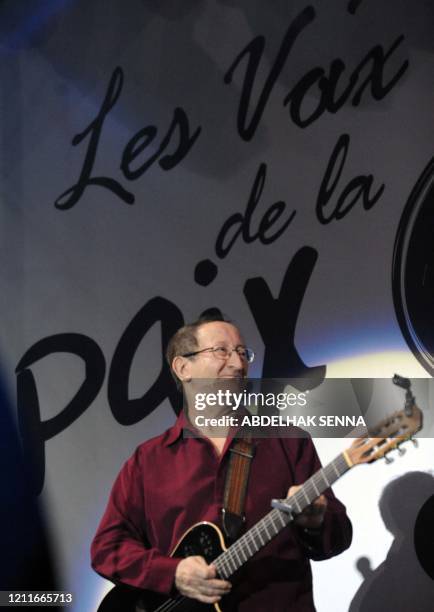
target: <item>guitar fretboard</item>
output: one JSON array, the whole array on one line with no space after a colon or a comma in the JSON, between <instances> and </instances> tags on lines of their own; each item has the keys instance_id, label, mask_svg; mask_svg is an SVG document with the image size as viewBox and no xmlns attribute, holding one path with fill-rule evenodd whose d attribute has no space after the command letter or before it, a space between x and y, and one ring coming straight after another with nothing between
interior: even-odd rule
<instances>
[{"instance_id":1,"label":"guitar fretboard","mask_svg":"<svg viewBox=\"0 0 434 612\"><path fill-rule=\"evenodd\" d=\"M223 553L213 561L220 577L227 579L262 548L276 536L291 522L292 518L289 514L278 509L273 509L262 519L232 545ZM351 468L341 453L333 461L310 477L297 492L288 499L294 514L299 514L347 471Z\"/></svg>"}]
</instances>

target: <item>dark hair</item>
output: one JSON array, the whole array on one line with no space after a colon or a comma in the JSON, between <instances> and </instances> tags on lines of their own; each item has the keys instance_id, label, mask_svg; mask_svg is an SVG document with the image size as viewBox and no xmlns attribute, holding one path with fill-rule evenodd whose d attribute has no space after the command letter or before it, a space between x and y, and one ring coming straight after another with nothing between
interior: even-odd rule
<instances>
[{"instance_id":1,"label":"dark hair","mask_svg":"<svg viewBox=\"0 0 434 612\"><path fill-rule=\"evenodd\" d=\"M199 327L205 324L213 322L220 322L233 323L229 319L218 310L213 308L206 311L195 321L182 327L173 335L168 344L166 352L166 359L173 377L179 390L182 386L172 367L173 359L177 356L196 351L198 347L196 334Z\"/></svg>"}]
</instances>

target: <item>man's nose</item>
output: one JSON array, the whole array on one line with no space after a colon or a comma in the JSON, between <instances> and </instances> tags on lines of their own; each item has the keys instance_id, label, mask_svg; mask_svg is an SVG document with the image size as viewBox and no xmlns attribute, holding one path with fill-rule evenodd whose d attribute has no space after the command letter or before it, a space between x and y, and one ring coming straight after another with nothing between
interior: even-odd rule
<instances>
[{"instance_id":1,"label":"man's nose","mask_svg":"<svg viewBox=\"0 0 434 612\"><path fill-rule=\"evenodd\" d=\"M243 374L247 372L247 364L246 360L241 357L236 350L232 350L230 357L228 359L228 365L238 370Z\"/></svg>"}]
</instances>

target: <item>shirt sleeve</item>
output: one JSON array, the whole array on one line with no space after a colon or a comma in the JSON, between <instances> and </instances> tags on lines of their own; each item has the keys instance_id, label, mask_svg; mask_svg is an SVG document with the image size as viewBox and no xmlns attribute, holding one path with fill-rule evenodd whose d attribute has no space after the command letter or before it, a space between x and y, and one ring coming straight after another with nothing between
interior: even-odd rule
<instances>
[{"instance_id":1,"label":"shirt sleeve","mask_svg":"<svg viewBox=\"0 0 434 612\"><path fill-rule=\"evenodd\" d=\"M324 521L319 531L305 530L296 526L294 530L298 540L306 552L307 556L316 561L330 558L341 553L350 546L352 539L352 525L346 513L346 508L335 496L331 488L323 492L327 499L327 509L324 516ZM297 439L299 443L292 457L295 484L301 485L316 472L321 468L321 464L310 436ZM288 457L288 443L284 447Z\"/></svg>"},{"instance_id":2,"label":"shirt sleeve","mask_svg":"<svg viewBox=\"0 0 434 612\"><path fill-rule=\"evenodd\" d=\"M124 465L113 486L106 509L91 545L91 563L94 570L104 577L116 583L121 582L142 589L147 589L160 593L169 595L173 587L176 568L181 559L172 558L163 554L157 549L149 546L145 528L145 510L139 450Z\"/></svg>"}]
</instances>

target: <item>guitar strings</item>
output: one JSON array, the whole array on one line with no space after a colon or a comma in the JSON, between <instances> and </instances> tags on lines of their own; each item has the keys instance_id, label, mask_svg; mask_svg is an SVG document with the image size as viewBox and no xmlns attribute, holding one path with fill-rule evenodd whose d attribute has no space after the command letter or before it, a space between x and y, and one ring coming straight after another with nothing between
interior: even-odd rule
<instances>
[{"instance_id":1,"label":"guitar strings","mask_svg":"<svg viewBox=\"0 0 434 612\"><path fill-rule=\"evenodd\" d=\"M274 538L291 520L290 516L277 509L273 509L262 519L230 547L214 560L220 576L227 578L235 572L251 557ZM307 480L299 491L291 497L293 504L299 513L349 469L349 467L342 453L330 463ZM188 598L179 594L175 599L170 599L155 610L155 612L171 612ZM282 526L275 524L278 519ZM246 548L249 554L245 554Z\"/></svg>"},{"instance_id":2,"label":"guitar strings","mask_svg":"<svg viewBox=\"0 0 434 612\"><path fill-rule=\"evenodd\" d=\"M224 577L228 577L279 533L290 521L283 518L283 513L278 510L273 510L213 562L221 568L220 572ZM326 489L349 469L342 453L325 467L312 476L292 498L293 505L299 513ZM280 527L276 525L277 518L282 523ZM258 536L259 542L254 536ZM249 554L245 552L246 548Z\"/></svg>"}]
</instances>

